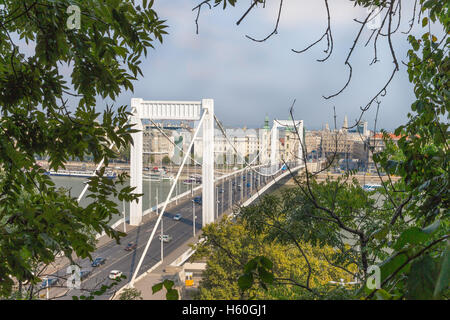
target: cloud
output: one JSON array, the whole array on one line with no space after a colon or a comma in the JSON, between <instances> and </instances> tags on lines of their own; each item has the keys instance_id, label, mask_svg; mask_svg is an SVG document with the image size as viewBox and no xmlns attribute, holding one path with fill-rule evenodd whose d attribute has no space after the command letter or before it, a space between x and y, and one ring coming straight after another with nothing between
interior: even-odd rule
<instances>
[{"instance_id":1,"label":"cloud","mask_svg":"<svg viewBox=\"0 0 450 320\"><path fill-rule=\"evenodd\" d=\"M358 117L360 110L387 81L393 67L389 49L385 44L379 43L380 63L368 66L373 57L373 47L359 44L351 60L353 67L353 78L348 88L335 99L325 100L322 96L338 92L347 80L349 69L343 64L360 26L352 19L356 17L361 18L367 14L365 9L353 8L352 2L345 0L329 1L332 14L332 28L335 47L331 59L325 63L318 63L316 59L324 57L325 40L304 54L294 54L290 48L301 49L320 37L326 26L326 13L323 1L315 0L286 0L281 19L279 33L264 43L256 43L245 38L245 33L257 37L264 37L272 31L275 23L278 6L278 1L269 1L270 7L253 11L239 27L235 24L248 7L248 1L241 1L239 6L225 10L203 7L199 22L200 34L195 33L195 13L192 9L198 1L171 0L156 2L156 10L162 18L168 19L169 33L162 45L158 45L141 66L145 75L135 83L135 94L128 92L121 95L119 104L129 104L131 97L140 97L146 100L199 100L203 98L214 98L216 115L228 126L261 127L267 113L270 118L287 119L293 99L297 99L294 117L305 120L306 129L319 128L327 121L333 128L333 106L337 107L338 127L346 114L350 122ZM403 66L382 99L379 127L393 129L405 120L405 116L414 98L413 92L407 78L406 70ZM399 59L404 59L408 45L403 35L394 39ZM363 118L373 122L376 109L372 108ZM371 32L365 30L362 37L367 37Z\"/></svg>"}]
</instances>

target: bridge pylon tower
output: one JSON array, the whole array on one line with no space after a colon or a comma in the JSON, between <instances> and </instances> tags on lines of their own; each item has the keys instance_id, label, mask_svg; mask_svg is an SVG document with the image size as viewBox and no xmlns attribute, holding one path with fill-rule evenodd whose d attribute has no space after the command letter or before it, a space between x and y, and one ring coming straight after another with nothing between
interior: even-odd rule
<instances>
[{"instance_id":1,"label":"bridge pylon tower","mask_svg":"<svg viewBox=\"0 0 450 320\"><path fill-rule=\"evenodd\" d=\"M214 204L215 200L214 195L214 99L203 99L200 101L145 101L140 98L131 98L131 104L132 114L130 123L134 124L133 129L140 130L131 134L133 141L131 148L130 163L130 186L135 188L134 193L138 194L142 194L143 164L143 129L142 120L169 120L192 121L199 121L205 113L202 125L204 130L202 136L203 142L202 187L203 198L202 201L202 222L203 226L208 224L214 222ZM142 222L143 215L142 206L142 199L130 202L130 225L137 226ZM190 152L185 155L189 156Z\"/></svg>"},{"instance_id":2,"label":"bridge pylon tower","mask_svg":"<svg viewBox=\"0 0 450 320\"><path fill-rule=\"evenodd\" d=\"M299 134L298 149L296 157L297 157L297 162L301 164L303 161L303 120L278 120L274 119L273 124L271 139L271 145L270 160L272 173L278 170L278 164L280 163L279 140L279 128L282 127L291 128L295 127Z\"/></svg>"}]
</instances>

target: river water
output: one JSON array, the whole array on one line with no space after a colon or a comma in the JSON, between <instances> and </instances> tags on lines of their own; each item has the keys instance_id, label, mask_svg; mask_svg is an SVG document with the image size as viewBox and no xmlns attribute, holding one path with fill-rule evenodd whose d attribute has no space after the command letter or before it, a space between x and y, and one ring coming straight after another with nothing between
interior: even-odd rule
<instances>
[{"instance_id":1,"label":"river water","mask_svg":"<svg viewBox=\"0 0 450 320\"><path fill-rule=\"evenodd\" d=\"M147 210L150 206L154 207L157 203L161 203L165 201L173 181L168 180L158 181L151 181L144 179L143 182L143 192L144 194L140 200L143 201L143 211ZM88 180L86 178L70 177L51 176L52 181L55 183L56 187L63 187L69 190L71 197L78 198L85 186L84 182ZM177 187L172 194L172 198L181 193L190 190L190 186L179 181ZM86 192L80 203L81 206L86 207L93 199L85 197L90 193ZM123 215L114 215L109 223L110 226L123 217ZM123 212L123 203L116 198L111 200L115 201L118 205L120 212ZM129 203L125 203L125 210L127 218L129 217ZM125 181L127 182L119 188L122 188L129 185L129 181ZM150 200L149 194L151 194L151 202ZM158 195L158 202L156 198Z\"/></svg>"}]
</instances>

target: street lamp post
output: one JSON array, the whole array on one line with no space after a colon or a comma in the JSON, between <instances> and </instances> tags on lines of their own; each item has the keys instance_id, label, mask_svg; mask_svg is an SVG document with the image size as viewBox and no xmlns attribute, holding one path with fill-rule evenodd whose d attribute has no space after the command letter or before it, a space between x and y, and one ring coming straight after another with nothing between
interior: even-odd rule
<instances>
[{"instance_id":1,"label":"street lamp post","mask_svg":"<svg viewBox=\"0 0 450 320\"><path fill-rule=\"evenodd\" d=\"M195 210L195 202L194 200L190 200L192 201L193 209L193 235L195 238L195 217L196 219Z\"/></svg>"},{"instance_id":2,"label":"street lamp post","mask_svg":"<svg viewBox=\"0 0 450 320\"><path fill-rule=\"evenodd\" d=\"M233 199L232 200L233 195L232 184L232 179L230 179L229 182L229 207L230 211L232 207L232 203Z\"/></svg>"},{"instance_id":3,"label":"street lamp post","mask_svg":"<svg viewBox=\"0 0 450 320\"><path fill-rule=\"evenodd\" d=\"M158 197L158 187L156 190L156 198L155 196L156 200L156 215L158 215L158 204L159 204L158 200L159 202Z\"/></svg>"},{"instance_id":4,"label":"street lamp post","mask_svg":"<svg viewBox=\"0 0 450 320\"><path fill-rule=\"evenodd\" d=\"M123 200L123 211L124 227L124 233L126 233L126 220L125 205L125 200Z\"/></svg>"},{"instance_id":5,"label":"street lamp post","mask_svg":"<svg viewBox=\"0 0 450 320\"><path fill-rule=\"evenodd\" d=\"M179 186L178 181L176 182L177 184L175 188L175 202L177 206L178 203L178 199L177 197L179 193Z\"/></svg>"},{"instance_id":6,"label":"street lamp post","mask_svg":"<svg viewBox=\"0 0 450 320\"><path fill-rule=\"evenodd\" d=\"M148 170L150 170L149 173L149 203L150 213L152 209L152 200L151 202L152 196L152 182L151 173L151 169Z\"/></svg>"},{"instance_id":7,"label":"street lamp post","mask_svg":"<svg viewBox=\"0 0 450 320\"><path fill-rule=\"evenodd\" d=\"M240 200L241 204L243 202L244 190L244 184L243 180L244 182L243 177L245 176L241 175L241 189Z\"/></svg>"},{"instance_id":8,"label":"street lamp post","mask_svg":"<svg viewBox=\"0 0 450 320\"><path fill-rule=\"evenodd\" d=\"M216 187L216 194L215 198L216 202L216 218L217 220L219 215L218 208L218 202L219 204L218 197L218 187Z\"/></svg>"},{"instance_id":9,"label":"street lamp post","mask_svg":"<svg viewBox=\"0 0 450 320\"><path fill-rule=\"evenodd\" d=\"M243 199L242 201L243 203L247 195L248 190L247 185L248 180L247 179L247 175L246 171L244 171L242 177L242 191Z\"/></svg>"},{"instance_id":10,"label":"street lamp post","mask_svg":"<svg viewBox=\"0 0 450 320\"><path fill-rule=\"evenodd\" d=\"M223 215L224 207L224 179L222 182L222 191L221 189L222 195L221 212Z\"/></svg>"},{"instance_id":11,"label":"street lamp post","mask_svg":"<svg viewBox=\"0 0 450 320\"><path fill-rule=\"evenodd\" d=\"M164 243L163 238L164 240L163 235L163 219L161 219L161 261L163 261L163 241Z\"/></svg>"}]
</instances>

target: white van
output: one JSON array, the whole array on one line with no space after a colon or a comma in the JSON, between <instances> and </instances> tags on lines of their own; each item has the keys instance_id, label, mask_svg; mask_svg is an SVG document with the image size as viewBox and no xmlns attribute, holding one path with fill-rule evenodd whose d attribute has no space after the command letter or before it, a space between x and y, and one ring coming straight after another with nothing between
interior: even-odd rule
<instances>
[{"instance_id":1,"label":"white van","mask_svg":"<svg viewBox=\"0 0 450 320\"><path fill-rule=\"evenodd\" d=\"M112 270L109 275L109 278L113 280L118 278L122 276L122 272L118 270Z\"/></svg>"}]
</instances>

